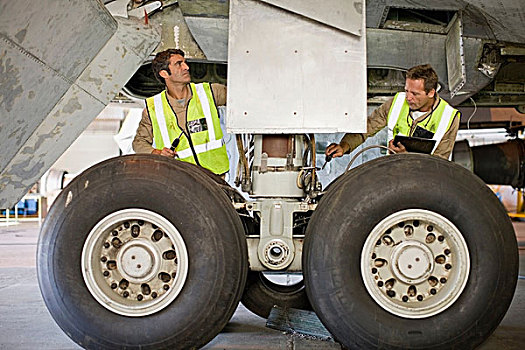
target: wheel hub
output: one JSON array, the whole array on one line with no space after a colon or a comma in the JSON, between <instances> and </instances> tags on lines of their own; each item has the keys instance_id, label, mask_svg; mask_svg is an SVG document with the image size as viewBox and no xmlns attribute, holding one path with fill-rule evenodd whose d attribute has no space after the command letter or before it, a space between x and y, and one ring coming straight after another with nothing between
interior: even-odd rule
<instances>
[{"instance_id":1,"label":"wheel hub","mask_svg":"<svg viewBox=\"0 0 525 350\"><path fill-rule=\"evenodd\" d=\"M394 249L392 260L393 262L393 271L396 277L405 283L418 283L429 277L433 267L432 260L432 252L423 244L417 241L411 241L403 242Z\"/></svg>"},{"instance_id":2,"label":"wheel hub","mask_svg":"<svg viewBox=\"0 0 525 350\"><path fill-rule=\"evenodd\" d=\"M92 296L103 306L113 312L127 316L143 316L155 313L167 307L179 294L185 282L188 272L188 255L185 243L178 230L165 218L153 212L142 209L126 209L110 214L99 222L88 235L82 253L82 271L84 280Z\"/></svg>"},{"instance_id":3,"label":"wheel hub","mask_svg":"<svg viewBox=\"0 0 525 350\"><path fill-rule=\"evenodd\" d=\"M159 269L160 261L158 252L145 240L134 240L124 245L119 252L117 259L117 266L121 266L121 272L124 277L130 280L140 282L138 281L150 280L158 269Z\"/></svg>"},{"instance_id":4,"label":"wheel hub","mask_svg":"<svg viewBox=\"0 0 525 350\"><path fill-rule=\"evenodd\" d=\"M378 305L390 313L407 318L420 318L429 317L444 311L454 303L461 294L467 283L470 267L468 247L461 233L449 220L437 213L422 209L410 209L395 213L384 219L374 227L365 242L361 256L361 272L364 284L368 292Z\"/></svg>"}]
</instances>

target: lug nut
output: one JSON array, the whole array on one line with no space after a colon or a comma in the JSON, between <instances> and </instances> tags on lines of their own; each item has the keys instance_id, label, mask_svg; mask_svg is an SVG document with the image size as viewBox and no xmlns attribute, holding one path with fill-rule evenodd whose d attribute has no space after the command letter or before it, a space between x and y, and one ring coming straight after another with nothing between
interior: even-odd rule
<instances>
[{"instance_id":1,"label":"lug nut","mask_svg":"<svg viewBox=\"0 0 525 350\"><path fill-rule=\"evenodd\" d=\"M432 233L431 233L427 235L425 240L427 244L428 242L429 244L434 242L436 238L434 234Z\"/></svg>"},{"instance_id":2,"label":"lug nut","mask_svg":"<svg viewBox=\"0 0 525 350\"><path fill-rule=\"evenodd\" d=\"M378 268L385 266L387 263L387 261L383 259L379 259L381 258L377 259L374 262L375 267L380 267Z\"/></svg>"},{"instance_id":3,"label":"lug nut","mask_svg":"<svg viewBox=\"0 0 525 350\"><path fill-rule=\"evenodd\" d=\"M166 272L162 272L158 274L158 278L164 282L166 283L170 281L171 280L171 276L167 273Z\"/></svg>"},{"instance_id":4,"label":"lug nut","mask_svg":"<svg viewBox=\"0 0 525 350\"><path fill-rule=\"evenodd\" d=\"M129 286L129 282L125 279L122 279L119 284L119 287L124 290L125 289Z\"/></svg>"},{"instance_id":5,"label":"lug nut","mask_svg":"<svg viewBox=\"0 0 525 350\"><path fill-rule=\"evenodd\" d=\"M151 290L148 284L145 283L141 285L141 289L143 294L145 295L149 295L151 292Z\"/></svg>"},{"instance_id":6,"label":"lug nut","mask_svg":"<svg viewBox=\"0 0 525 350\"><path fill-rule=\"evenodd\" d=\"M391 245L393 243L393 239L390 236L386 235L382 237L382 240L385 245Z\"/></svg>"},{"instance_id":7,"label":"lug nut","mask_svg":"<svg viewBox=\"0 0 525 350\"><path fill-rule=\"evenodd\" d=\"M137 238L139 236L140 232L140 227L137 225L133 225L131 228L131 234L133 238Z\"/></svg>"},{"instance_id":8,"label":"lug nut","mask_svg":"<svg viewBox=\"0 0 525 350\"><path fill-rule=\"evenodd\" d=\"M175 251L171 250L167 250L169 251L165 251L162 256L164 260L171 260L175 259L176 255Z\"/></svg>"},{"instance_id":9,"label":"lug nut","mask_svg":"<svg viewBox=\"0 0 525 350\"><path fill-rule=\"evenodd\" d=\"M436 263L441 264L445 263L446 259L447 258L443 255L440 255L436 257L435 260Z\"/></svg>"},{"instance_id":10,"label":"lug nut","mask_svg":"<svg viewBox=\"0 0 525 350\"><path fill-rule=\"evenodd\" d=\"M117 249L121 247L122 245L122 243L120 239L115 237L115 238L112 239L111 243L113 246L113 247Z\"/></svg>"},{"instance_id":11,"label":"lug nut","mask_svg":"<svg viewBox=\"0 0 525 350\"><path fill-rule=\"evenodd\" d=\"M159 230L155 230L151 238L153 240L151 241L158 242L163 236L163 232Z\"/></svg>"},{"instance_id":12,"label":"lug nut","mask_svg":"<svg viewBox=\"0 0 525 350\"><path fill-rule=\"evenodd\" d=\"M429 277L428 281L431 287L435 287L438 283L438 279L436 277L432 276L430 277Z\"/></svg>"},{"instance_id":13,"label":"lug nut","mask_svg":"<svg viewBox=\"0 0 525 350\"><path fill-rule=\"evenodd\" d=\"M115 270L117 267L116 261L112 260L111 260L107 262L106 267L110 270Z\"/></svg>"}]
</instances>

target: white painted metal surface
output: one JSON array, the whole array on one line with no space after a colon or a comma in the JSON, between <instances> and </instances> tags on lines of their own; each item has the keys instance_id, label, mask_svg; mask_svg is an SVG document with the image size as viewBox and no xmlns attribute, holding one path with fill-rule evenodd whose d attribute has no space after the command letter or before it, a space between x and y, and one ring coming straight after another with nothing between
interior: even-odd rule
<instances>
[{"instance_id":1,"label":"white painted metal surface","mask_svg":"<svg viewBox=\"0 0 525 350\"><path fill-rule=\"evenodd\" d=\"M363 34L361 24L364 13L364 5L362 0L331 0L315 1L293 0L260 0L269 4L274 5L309 18L359 36Z\"/></svg>"},{"instance_id":2,"label":"white painted metal surface","mask_svg":"<svg viewBox=\"0 0 525 350\"><path fill-rule=\"evenodd\" d=\"M361 273L364 284L368 292L378 305L388 312L404 318L417 319L428 317L441 313L452 305L461 295L467 283L470 270L470 260L468 247L459 229L446 218L435 212L422 209L407 209L392 214L375 226L366 240L361 255Z\"/></svg>"},{"instance_id":3,"label":"white painted metal surface","mask_svg":"<svg viewBox=\"0 0 525 350\"><path fill-rule=\"evenodd\" d=\"M364 132L366 128L366 37L350 34L326 23L311 20L304 16L260 1L250 0L231 0L230 6L228 89L228 108L227 127L229 132L242 133L301 133ZM333 11L348 11L345 0L335 1ZM363 12L359 24L363 34L365 26ZM303 8L314 3L319 4L317 0L304 1Z\"/></svg>"}]
</instances>

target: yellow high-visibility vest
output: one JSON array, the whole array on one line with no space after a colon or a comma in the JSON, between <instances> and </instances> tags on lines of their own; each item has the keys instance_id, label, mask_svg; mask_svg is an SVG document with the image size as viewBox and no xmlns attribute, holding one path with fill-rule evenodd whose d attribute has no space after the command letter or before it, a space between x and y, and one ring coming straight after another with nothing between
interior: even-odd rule
<instances>
[{"instance_id":1,"label":"yellow high-visibility vest","mask_svg":"<svg viewBox=\"0 0 525 350\"><path fill-rule=\"evenodd\" d=\"M449 129L455 116L458 111L452 107L444 100L440 98L438 104L429 117L429 119L418 123L418 126L434 134L433 135L432 139L436 141L432 153L436 150L444 135ZM393 139L396 135L411 136L410 133L413 121L409 114L409 106L405 98L407 93L401 92L395 95L393 102L388 115L388 140Z\"/></svg>"},{"instance_id":2,"label":"yellow high-visibility vest","mask_svg":"<svg viewBox=\"0 0 525 350\"><path fill-rule=\"evenodd\" d=\"M186 133L179 127L177 117L168 101L165 90L158 94L146 99L146 106L152 123L154 144L155 149L170 148L176 137L180 140L176 150L179 160L196 164L208 169L217 174L223 174L229 170L229 162L224 141L217 110L209 83L196 84L190 83L192 96L188 104L186 119Z\"/></svg>"}]
</instances>

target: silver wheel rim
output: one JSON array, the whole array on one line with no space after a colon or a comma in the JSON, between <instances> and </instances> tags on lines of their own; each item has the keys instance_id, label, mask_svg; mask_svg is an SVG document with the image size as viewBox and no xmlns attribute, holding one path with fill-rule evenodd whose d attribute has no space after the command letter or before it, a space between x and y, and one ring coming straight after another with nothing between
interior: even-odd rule
<instances>
[{"instance_id":1,"label":"silver wheel rim","mask_svg":"<svg viewBox=\"0 0 525 350\"><path fill-rule=\"evenodd\" d=\"M184 285L188 272L188 255L186 246L180 232L164 217L151 211L142 209L125 209L106 216L91 230L83 247L81 260L83 279L93 297L108 310L121 315L138 317L153 314L165 308L176 299Z\"/></svg>"},{"instance_id":2,"label":"silver wheel rim","mask_svg":"<svg viewBox=\"0 0 525 350\"><path fill-rule=\"evenodd\" d=\"M470 269L470 259L467 245L460 231L446 218L434 212L421 209L409 209L392 214L376 225L366 240L361 255L361 273L366 289L375 302L385 310L397 316L414 319L429 317L444 311L458 299L466 286Z\"/></svg>"}]
</instances>

